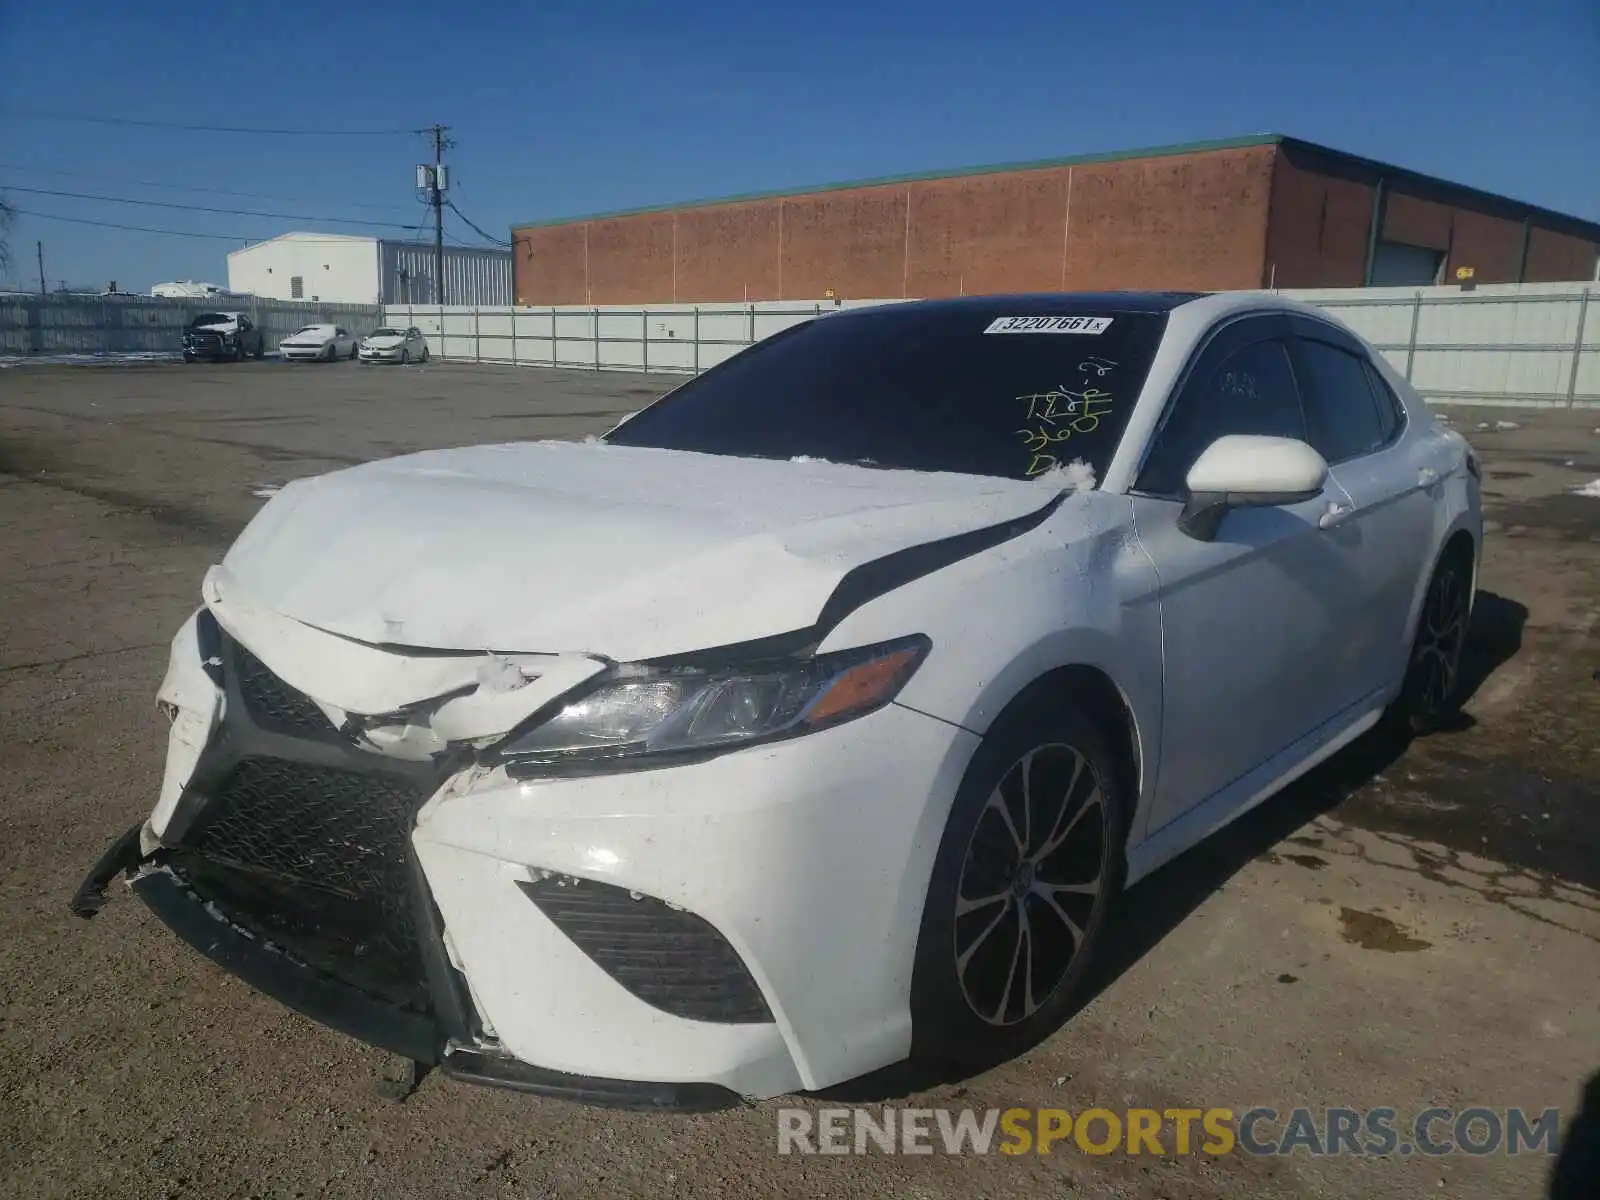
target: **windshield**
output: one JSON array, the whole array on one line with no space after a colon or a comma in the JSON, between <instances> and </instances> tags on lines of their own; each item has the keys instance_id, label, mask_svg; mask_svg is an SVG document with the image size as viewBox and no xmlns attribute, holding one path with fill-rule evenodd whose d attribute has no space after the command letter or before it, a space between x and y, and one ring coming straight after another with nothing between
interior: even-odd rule
<instances>
[{"instance_id":1,"label":"windshield","mask_svg":"<svg viewBox=\"0 0 1600 1200\"><path fill-rule=\"evenodd\" d=\"M191 321L191 327L200 327L231 322L233 319L230 315L222 313L208 313L198 315Z\"/></svg>"},{"instance_id":2,"label":"windshield","mask_svg":"<svg viewBox=\"0 0 1600 1200\"><path fill-rule=\"evenodd\" d=\"M310 335L326 335L330 332L332 327L319 325L311 325L300 328L293 336Z\"/></svg>"},{"instance_id":3,"label":"windshield","mask_svg":"<svg viewBox=\"0 0 1600 1200\"><path fill-rule=\"evenodd\" d=\"M1102 312L1023 300L936 308L892 308L820 318L770 338L675 391L607 436L612 443L748 457L809 457L890 468L957 472L1025 479L1081 459L1103 475L1132 410L1167 322L1165 313Z\"/></svg>"},{"instance_id":4,"label":"windshield","mask_svg":"<svg viewBox=\"0 0 1600 1200\"><path fill-rule=\"evenodd\" d=\"M404 336L403 331L385 327L380 327L372 332L369 337L400 337Z\"/></svg>"}]
</instances>

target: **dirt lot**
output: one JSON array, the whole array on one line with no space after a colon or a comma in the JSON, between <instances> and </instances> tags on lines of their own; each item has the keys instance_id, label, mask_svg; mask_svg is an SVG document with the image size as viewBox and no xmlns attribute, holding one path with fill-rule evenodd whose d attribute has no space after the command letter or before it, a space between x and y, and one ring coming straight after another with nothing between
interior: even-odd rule
<instances>
[{"instance_id":1,"label":"dirt lot","mask_svg":"<svg viewBox=\"0 0 1600 1200\"><path fill-rule=\"evenodd\" d=\"M297 476L427 446L599 432L672 380L445 366L400 370L260 364L215 367L19 368L0 371L0 1063L0 1193L22 1196L524 1196L745 1194L927 1198L989 1195L1499 1197L1542 1192L1546 1157L1093 1157L1069 1148L1046 1157L778 1157L775 1102L700 1118L593 1111L430 1079L404 1104L381 1094L393 1061L289 1013L203 961L127 896L89 925L68 916L66 898L107 840L148 811L158 784L165 732L152 704L171 634L196 601L199 577L262 502L255 493ZM1252 816L1148 880L1132 893L1098 997L1056 1036L1023 1058L974 1079L914 1078L892 1071L845 1094L925 1106L1376 1107L1572 1107L1600 1057L1600 501L1570 494L1600 472L1600 414L1457 411L1453 418L1485 454L1491 528L1470 662L1474 692L1460 728L1402 749L1361 742Z\"/></svg>"}]
</instances>

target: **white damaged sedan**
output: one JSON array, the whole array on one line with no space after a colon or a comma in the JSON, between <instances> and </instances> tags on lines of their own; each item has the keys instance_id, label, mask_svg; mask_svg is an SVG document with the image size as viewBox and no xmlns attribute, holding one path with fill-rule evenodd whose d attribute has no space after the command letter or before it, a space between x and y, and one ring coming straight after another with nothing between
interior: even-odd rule
<instances>
[{"instance_id":1,"label":"white damaged sedan","mask_svg":"<svg viewBox=\"0 0 1600 1200\"><path fill-rule=\"evenodd\" d=\"M289 484L267 504L202 584L202 605L178 633L159 700L171 723L165 778L152 815L111 844L72 900L89 917L118 876L180 937L260 990L336 1029L460 1078L598 1103L695 1108L831 1085L918 1053L988 1063L1045 1035L1070 1013L1119 893L1383 720L1418 731L1449 711L1474 593L1482 533L1477 459L1367 343L1317 310L1270 295L1121 294L976 297L853 310L791 327L676 389L596 442L508 444L417 453Z\"/></svg>"},{"instance_id":2,"label":"white damaged sedan","mask_svg":"<svg viewBox=\"0 0 1600 1200\"><path fill-rule=\"evenodd\" d=\"M286 361L333 361L347 357L353 359L357 356L358 342L345 327L331 324L306 325L279 343L279 354Z\"/></svg>"}]
</instances>

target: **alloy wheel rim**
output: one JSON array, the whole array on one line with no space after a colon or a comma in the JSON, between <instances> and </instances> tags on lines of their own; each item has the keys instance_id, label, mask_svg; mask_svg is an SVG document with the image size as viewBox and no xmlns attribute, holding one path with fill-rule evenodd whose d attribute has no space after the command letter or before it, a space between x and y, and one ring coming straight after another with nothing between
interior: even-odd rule
<instances>
[{"instance_id":1,"label":"alloy wheel rim","mask_svg":"<svg viewBox=\"0 0 1600 1200\"><path fill-rule=\"evenodd\" d=\"M1418 676L1418 696L1424 711L1431 714L1443 709L1456 684L1466 632L1467 614L1464 588L1458 572L1448 568L1437 575L1425 601L1414 663Z\"/></svg>"},{"instance_id":2,"label":"alloy wheel rim","mask_svg":"<svg viewBox=\"0 0 1600 1200\"><path fill-rule=\"evenodd\" d=\"M1030 1018L1056 993L1082 949L1103 889L1109 853L1105 800L1096 775L1083 754L1070 745L1051 743L1032 749L1011 765L989 796L970 836L957 888L953 952L958 983L971 1012L990 1025L1010 1026Z\"/></svg>"}]
</instances>

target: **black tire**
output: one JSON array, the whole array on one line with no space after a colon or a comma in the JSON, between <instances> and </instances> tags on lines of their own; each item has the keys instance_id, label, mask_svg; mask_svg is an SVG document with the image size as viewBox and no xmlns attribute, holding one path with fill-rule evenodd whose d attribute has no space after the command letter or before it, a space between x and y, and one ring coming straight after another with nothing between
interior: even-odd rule
<instances>
[{"instance_id":1,"label":"black tire","mask_svg":"<svg viewBox=\"0 0 1600 1200\"><path fill-rule=\"evenodd\" d=\"M403 365L408 365L411 361L408 349L402 348L399 362Z\"/></svg>"},{"instance_id":2,"label":"black tire","mask_svg":"<svg viewBox=\"0 0 1600 1200\"><path fill-rule=\"evenodd\" d=\"M1400 694L1385 713L1385 723L1395 732L1409 736L1425 735L1448 723L1458 710L1461 662L1470 619L1473 561L1471 549L1459 545L1448 548L1433 572L1423 600Z\"/></svg>"},{"instance_id":3,"label":"black tire","mask_svg":"<svg viewBox=\"0 0 1600 1200\"><path fill-rule=\"evenodd\" d=\"M427 363L429 359L429 351L426 345L422 348L419 360L420 363Z\"/></svg>"},{"instance_id":4,"label":"black tire","mask_svg":"<svg viewBox=\"0 0 1600 1200\"><path fill-rule=\"evenodd\" d=\"M985 737L960 784L934 864L921 922L912 985L914 1055L984 1067L1016 1055L1051 1034L1074 1010L1101 936L1125 881L1125 841L1133 798L1123 795L1125 772L1101 726L1083 709L1024 698L1007 711ZM1033 802L1024 822L1024 795Z\"/></svg>"},{"instance_id":5,"label":"black tire","mask_svg":"<svg viewBox=\"0 0 1600 1200\"><path fill-rule=\"evenodd\" d=\"M352 342L349 357L350 361L357 361L359 350L359 342Z\"/></svg>"},{"instance_id":6,"label":"black tire","mask_svg":"<svg viewBox=\"0 0 1600 1200\"><path fill-rule=\"evenodd\" d=\"M190 353L186 352L182 355L184 363L191 364L196 361L196 356Z\"/></svg>"},{"instance_id":7,"label":"black tire","mask_svg":"<svg viewBox=\"0 0 1600 1200\"><path fill-rule=\"evenodd\" d=\"M243 340L242 339L235 344L232 356L232 360L236 362L243 362L247 355Z\"/></svg>"},{"instance_id":8,"label":"black tire","mask_svg":"<svg viewBox=\"0 0 1600 1200\"><path fill-rule=\"evenodd\" d=\"M265 351L264 340L258 339L253 352L253 358L260 362L264 357Z\"/></svg>"}]
</instances>

